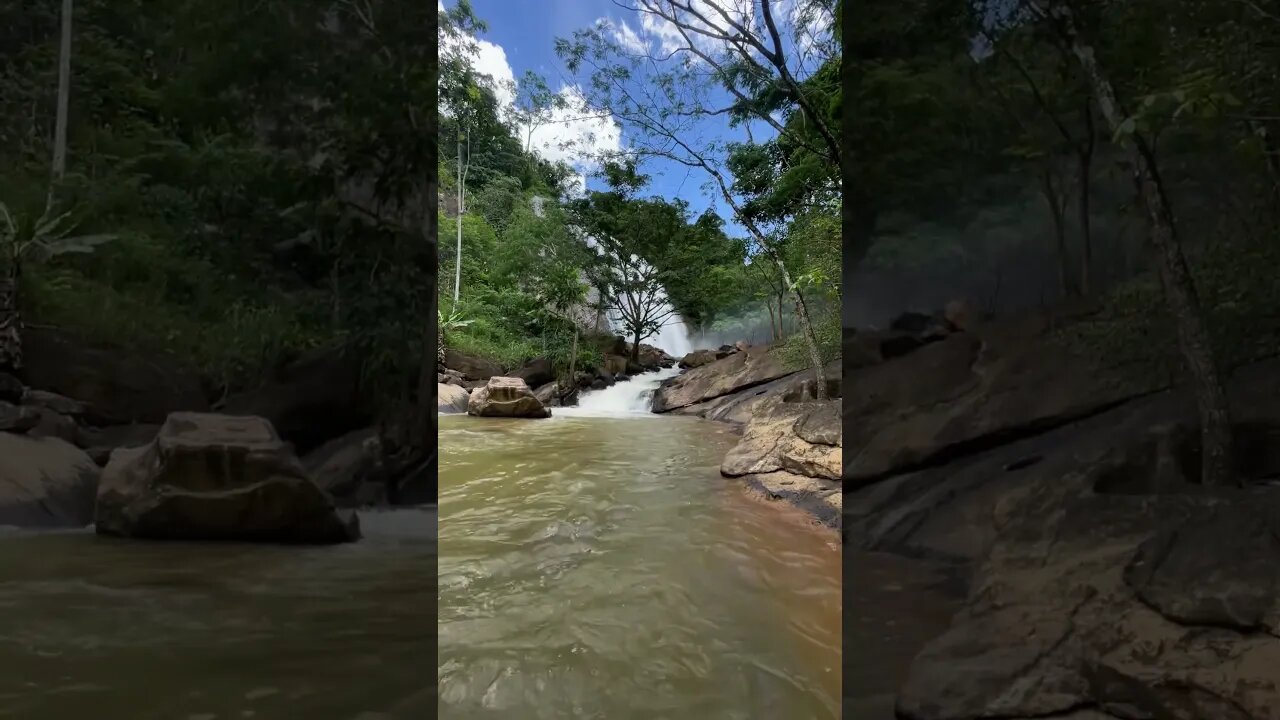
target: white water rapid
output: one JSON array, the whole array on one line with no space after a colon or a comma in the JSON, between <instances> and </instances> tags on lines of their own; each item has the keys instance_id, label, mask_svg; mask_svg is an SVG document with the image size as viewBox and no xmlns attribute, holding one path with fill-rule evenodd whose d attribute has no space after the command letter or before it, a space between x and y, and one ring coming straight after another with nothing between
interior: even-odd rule
<instances>
[{"instance_id":1,"label":"white water rapid","mask_svg":"<svg viewBox=\"0 0 1280 720\"><path fill-rule=\"evenodd\" d=\"M552 409L553 416L580 417L609 417L648 416L652 415L651 406L653 395L663 380L679 374L680 369L675 367L634 376L631 380L620 382L602 390L587 391L581 394L577 407L556 407Z\"/></svg>"}]
</instances>

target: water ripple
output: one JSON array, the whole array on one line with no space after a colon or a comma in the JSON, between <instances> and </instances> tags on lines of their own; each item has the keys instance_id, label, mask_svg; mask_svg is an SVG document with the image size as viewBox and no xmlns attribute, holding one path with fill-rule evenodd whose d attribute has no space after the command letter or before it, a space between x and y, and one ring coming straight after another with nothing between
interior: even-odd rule
<instances>
[{"instance_id":1,"label":"water ripple","mask_svg":"<svg viewBox=\"0 0 1280 720\"><path fill-rule=\"evenodd\" d=\"M736 440L725 427L690 418L567 418L530 422L441 418L439 680L442 718L721 718L827 719L838 716L840 632L839 556L824 533L782 520L777 509L756 502L718 474L719 461Z\"/></svg>"}]
</instances>

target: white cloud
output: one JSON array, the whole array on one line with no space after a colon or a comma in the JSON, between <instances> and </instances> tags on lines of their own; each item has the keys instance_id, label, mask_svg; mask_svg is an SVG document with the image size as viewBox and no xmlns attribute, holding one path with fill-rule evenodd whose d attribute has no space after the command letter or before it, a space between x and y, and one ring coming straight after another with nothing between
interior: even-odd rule
<instances>
[{"instance_id":1,"label":"white cloud","mask_svg":"<svg viewBox=\"0 0 1280 720\"><path fill-rule=\"evenodd\" d=\"M602 153L619 151L622 147L621 128L611 117L590 109L580 89L575 86L566 86L559 91L567 106L553 111L549 121L536 127L528 139L532 151L540 157L551 162L563 161L575 169L570 192L585 193L586 183L585 174L598 168L594 158ZM510 109L515 101L514 92L515 75L502 46L481 39L472 39L476 47L468 54L472 67L478 72L490 76L494 81L495 95L502 109ZM516 128L517 135L523 143L526 138L526 128Z\"/></svg>"},{"instance_id":2,"label":"white cloud","mask_svg":"<svg viewBox=\"0 0 1280 720\"><path fill-rule=\"evenodd\" d=\"M617 23L606 20L601 21L611 30L613 39L622 47L629 52L643 54L648 52L648 42L643 38L624 20Z\"/></svg>"},{"instance_id":3,"label":"white cloud","mask_svg":"<svg viewBox=\"0 0 1280 720\"><path fill-rule=\"evenodd\" d=\"M593 157L603 152L615 152L621 149L621 128L613 119L589 108L580 89L574 86L562 88L560 95L566 102L566 107L554 110L548 123L534 129L531 139L532 149L541 157L551 162L564 161L581 170L590 170L596 167Z\"/></svg>"}]
</instances>

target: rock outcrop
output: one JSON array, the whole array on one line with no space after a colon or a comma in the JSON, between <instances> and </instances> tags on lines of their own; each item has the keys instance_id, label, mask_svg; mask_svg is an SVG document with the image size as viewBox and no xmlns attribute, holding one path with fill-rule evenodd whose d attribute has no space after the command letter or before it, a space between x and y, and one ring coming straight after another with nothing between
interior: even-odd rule
<instances>
[{"instance_id":1,"label":"rock outcrop","mask_svg":"<svg viewBox=\"0 0 1280 720\"><path fill-rule=\"evenodd\" d=\"M115 450L98 486L95 526L99 534L155 539L196 540L230 540L293 543L338 543L359 538L356 516L337 511L333 498L310 479L296 456L265 419L211 414L171 413L152 442L140 448Z\"/></svg>"},{"instance_id":2,"label":"rock outcrop","mask_svg":"<svg viewBox=\"0 0 1280 720\"><path fill-rule=\"evenodd\" d=\"M777 349L764 346L756 346L742 352L735 352L723 358L690 370L664 382L655 395L654 412L667 412L744 390L791 374L797 370L786 363Z\"/></svg>"},{"instance_id":3,"label":"rock outcrop","mask_svg":"<svg viewBox=\"0 0 1280 720\"><path fill-rule=\"evenodd\" d=\"M820 401L802 399L791 394L779 394L755 404L739 442L725 457L720 472L727 477L746 477L749 485L775 499L784 499L811 512L819 521L831 526L839 525L841 509L841 423L839 398Z\"/></svg>"},{"instance_id":4,"label":"rock outcrop","mask_svg":"<svg viewBox=\"0 0 1280 720\"><path fill-rule=\"evenodd\" d=\"M438 412L448 414L466 413L468 409L468 404L470 393L462 387L456 385L437 383L437 390Z\"/></svg>"},{"instance_id":5,"label":"rock outcrop","mask_svg":"<svg viewBox=\"0 0 1280 720\"><path fill-rule=\"evenodd\" d=\"M916 720L1027 719L1045 717L1109 720L1137 718L1275 720L1280 701L1280 594L1280 451L1280 360L1237 368L1228 386L1238 439L1238 471L1248 487L1217 489L1200 486L1195 402L1186 388L1171 389L1174 377L1134 371L1109 358L1082 359L1055 338L1049 318L1026 317L978 323L900 355L847 370L844 425L854 448L845 458L844 551L885 553L955 566L966 587L949 629L920 646L908 671L882 680L874 692L896 694L896 716Z\"/></svg>"},{"instance_id":6,"label":"rock outcrop","mask_svg":"<svg viewBox=\"0 0 1280 720\"><path fill-rule=\"evenodd\" d=\"M483 417L529 418L551 418L551 413L533 393L525 382L519 378L499 377L491 377L485 385L473 391L470 395L467 414Z\"/></svg>"},{"instance_id":7,"label":"rock outcrop","mask_svg":"<svg viewBox=\"0 0 1280 720\"><path fill-rule=\"evenodd\" d=\"M24 527L83 527L93 521L94 499L99 479L99 469L85 453L67 442L56 438L32 438L0 431L0 525Z\"/></svg>"}]
</instances>

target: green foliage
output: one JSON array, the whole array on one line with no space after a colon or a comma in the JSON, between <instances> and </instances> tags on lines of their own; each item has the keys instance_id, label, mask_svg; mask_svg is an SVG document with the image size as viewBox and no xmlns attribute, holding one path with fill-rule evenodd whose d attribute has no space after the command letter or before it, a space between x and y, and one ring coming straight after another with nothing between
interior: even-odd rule
<instances>
[{"instance_id":1,"label":"green foliage","mask_svg":"<svg viewBox=\"0 0 1280 720\"><path fill-rule=\"evenodd\" d=\"M227 387L252 384L292 353L322 343L349 340L368 345L383 377L415 375L435 273L430 241L423 238L416 209L426 200L422 179L436 163L428 120L421 110L435 93L435 52L425 33L435 12L421 3L381 2L358 11L355 4L231 3L194 0L162 5L85 0L76 4L67 177L55 189L56 206L76 208L59 226L17 225L24 247L35 251L23 271L24 312L29 322L58 324L116 345L175 352ZM56 82L58 4L52 0L18 3L0 0L0 42L13 51L0 60L0 193L16 216L44 203ZM89 238L71 243L70 226ZM117 237L101 245L103 233Z\"/></svg>"}]
</instances>

